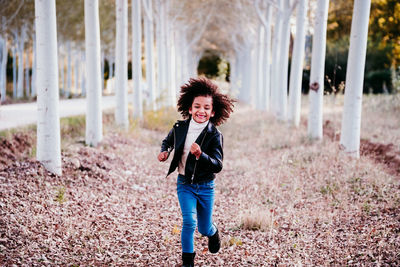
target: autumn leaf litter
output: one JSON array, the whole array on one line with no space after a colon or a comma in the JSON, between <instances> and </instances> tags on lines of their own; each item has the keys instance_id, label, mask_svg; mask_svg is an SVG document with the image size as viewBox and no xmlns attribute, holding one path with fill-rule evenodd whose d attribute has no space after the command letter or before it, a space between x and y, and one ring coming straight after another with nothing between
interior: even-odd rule
<instances>
[{"instance_id":1,"label":"autumn leaf litter","mask_svg":"<svg viewBox=\"0 0 400 267\"><path fill-rule=\"evenodd\" d=\"M224 135L224 170L217 176L214 218L222 235L223 246L219 254L213 255L207 251L207 238L195 233L196 266L338 265L400 265L400 189L399 176L384 163L367 154L356 160L343 155L338 148L338 142L326 135L323 141L315 142L307 139L305 123L297 131L275 120L269 115L241 107L221 129ZM34 143L31 137L19 134L3 144L2 149L14 141L26 148L2 153L0 169L0 264L33 266L44 265L80 265L180 266L180 234L181 218L176 194L175 173L165 178L169 163L156 162L159 145L166 132L149 130L141 128L129 133L109 132L98 148L86 147L80 143L72 143L62 151L63 176L56 176L49 173L29 155ZM335 128L337 120L329 118Z\"/></svg>"}]
</instances>

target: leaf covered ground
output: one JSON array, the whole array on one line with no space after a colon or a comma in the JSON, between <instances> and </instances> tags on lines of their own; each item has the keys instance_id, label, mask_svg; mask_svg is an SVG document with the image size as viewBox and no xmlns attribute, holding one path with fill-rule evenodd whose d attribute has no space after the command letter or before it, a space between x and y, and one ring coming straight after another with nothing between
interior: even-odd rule
<instances>
[{"instance_id":1,"label":"leaf covered ground","mask_svg":"<svg viewBox=\"0 0 400 267\"><path fill-rule=\"evenodd\" d=\"M335 111L341 100L328 102L324 116L324 140L312 141L307 136L306 117L302 118L302 125L297 129L277 121L270 115L239 105L229 121L220 128L224 136L224 170L217 176L214 218L222 235L223 246L219 254L213 255L207 251L207 239L195 232L196 266L279 266L308 265L363 266L400 266L400 165L396 163L400 156L399 103L391 104L392 98L365 98L363 114L361 159L357 160L346 156L339 148L341 113ZM96 148L86 147L76 138L62 145L63 176L54 176L47 172L34 158L36 140L32 131L16 132L0 138L0 265L53 266L125 265L136 266L180 266L180 227L182 223L176 194L175 173L165 178L169 162L159 163L156 158L161 140L167 132L168 126L156 128L150 125L161 125L164 117L161 113L148 116L151 120L126 132L108 130L101 145Z\"/></svg>"}]
</instances>

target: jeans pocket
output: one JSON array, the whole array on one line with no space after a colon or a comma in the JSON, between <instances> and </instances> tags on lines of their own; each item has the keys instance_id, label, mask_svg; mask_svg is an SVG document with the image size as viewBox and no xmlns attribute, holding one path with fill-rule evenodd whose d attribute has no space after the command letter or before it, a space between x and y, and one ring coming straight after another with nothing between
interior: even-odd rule
<instances>
[{"instance_id":1,"label":"jeans pocket","mask_svg":"<svg viewBox=\"0 0 400 267\"><path fill-rule=\"evenodd\" d=\"M205 188L210 189L214 189L215 187L215 183L213 179L212 181L206 182L204 185Z\"/></svg>"}]
</instances>

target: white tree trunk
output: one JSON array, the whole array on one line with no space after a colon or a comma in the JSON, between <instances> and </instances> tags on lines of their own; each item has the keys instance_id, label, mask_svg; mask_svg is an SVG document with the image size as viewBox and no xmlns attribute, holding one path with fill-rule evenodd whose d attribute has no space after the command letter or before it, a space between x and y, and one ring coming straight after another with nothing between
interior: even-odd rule
<instances>
[{"instance_id":1,"label":"white tree trunk","mask_svg":"<svg viewBox=\"0 0 400 267\"><path fill-rule=\"evenodd\" d=\"M173 31L171 25L171 23L168 23L167 31L168 33L166 37L167 39L167 84L169 88L170 104L171 106L175 107L176 105L176 89L177 87L176 82L176 78L175 74L176 70L176 60L175 62L176 57L175 55L176 53L175 40L173 36Z\"/></svg>"},{"instance_id":2,"label":"white tree trunk","mask_svg":"<svg viewBox=\"0 0 400 267\"><path fill-rule=\"evenodd\" d=\"M165 40L165 68L165 84L167 92L167 105L173 107L176 105L175 83L174 82L172 73L174 69L173 57L174 53L172 33L171 25L168 14L171 8L171 1L167 0L166 5L164 11L164 16L165 28L163 34L163 40Z\"/></svg>"},{"instance_id":3,"label":"white tree trunk","mask_svg":"<svg viewBox=\"0 0 400 267\"><path fill-rule=\"evenodd\" d=\"M287 95L288 73L289 45L290 43L290 21L291 9L290 5L289 0L284 0L283 12L282 19L281 37L282 43L281 43L279 64L277 88L277 104L276 115L279 120L286 121L287 119Z\"/></svg>"},{"instance_id":4,"label":"white tree trunk","mask_svg":"<svg viewBox=\"0 0 400 267\"><path fill-rule=\"evenodd\" d=\"M157 96L156 88L156 84L154 67L155 65L153 48L154 50L154 32L153 19L152 4L152 0L144 0L145 5L144 6L146 11L146 15L144 21L144 27L146 59L146 81L149 94L150 102L150 107L153 111L157 109L156 100L156 94Z\"/></svg>"},{"instance_id":5,"label":"white tree trunk","mask_svg":"<svg viewBox=\"0 0 400 267\"><path fill-rule=\"evenodd\" d=\"M25 27L21 28L21 33L19 37L17 45L18 51L18 69L17 88L17 98L22 98L24 95L24 47L26 32Z\"/></svg>"},{"instance_id":6,"label":"white tree trunk","mask_svg":"<svg viewBox=\"0 0 400 267\"><path fill-rule=\"evenodd\" d=\"M163 102L162 100L164 106L169 106L171 101L167 82L167 47L166 28L168 23L166 15L166 7L167 1L159 1L158 6L159 4L159 11L158 18L156 24L156 34L157 54L157 58L158 90L159 94L163 96Z\"/></svg>"},{"instance_id":7,"label":"white tree trunk","mask_svg":"<svg viewBox=\"0 0 400 267\"><path fill-rule=\"evenodd\" d=\"M56 15L55 1L51 0L35 0L35 5L37 56L37 85L38 95L37 99L38 111L37 136L37 159L44 165L46 169L55 174L61 175L62 171L61 166L60 122L58 104L59 104L58 81L57 44Z\"/></svg>"},{"instance_id":8,"label":"white tree trunk","mask_svg":"<svg viewBox=\"0 0 400 267\"><path fill-rule=\"evenodd\" d=\"M27 52L25 55L25 76L25 93L27 97L29 97L31 96L30 91L31 87L30 86L30 73L29 71L31 66L30 65L29 55Z\"/></svg>"},{"instance_id":9,"label":"white tree trunk","mask_svg":"<svg viewBox=\"0 0 400 267\"><path fill-rule=\"evenodd\" d=\"M143 117L143 104L141 83L142 79L142 64L141 60L142 52L141 48L142 44L142 32L141 27L142 23L141 16L141 1L132 0L132 34L133 38L132 51L132 72L134 87L133 112L134 118L139 119Z\"/></svg>"},{"instance_id":10,"label":"white tree trunk","mask_svg":"<svg viewBox=\"0 0 400 267\"><path fill-rule=\"evenodd\" d=\"M308 119L308 135L314 139L322 139L323 135L323 120L322 116L323 112L324 76L325 57L327 20L329 0L321 0L317 2L317 7L315 19L314 32L312 48L312 58L310 80L310 86L309 97L310 101Z\"/></svg>"},{"instance_id":11,"label":"white tree trunk","mask_svg":"<svg viewBox=\"0 0 400 267\"><path fill-rule=\"evenodd\" d=\"M105 59L104 50L102 50L101 55L101 89L103 93L104 91L104 76L105 70L104 72L105 65L104 67L105 63Z\"/></svg>"},{"instance_id":12,"label":"white tree trunk","mask_svg":"<svg viewBox=\"0 0 400 267\"><path fill-rule=\"evenodd\" d=\"M17 98L17 50L14 45L13 49L12 47L13 61L13 98Z\"/></svg>"},{"instance_id":13,"label":"white tree trunk","mask_svg":"<svg viewBox=\"0 0 400 267\"><path fill-rule=\"evenodd\" d=\"M277 96L277 92L279 84L279 73L281 65L279 61L280 59L279 54L280 56L280 49L282 45L281 39L281 35L282 13L277 9L275 16L275 23L273 31L272 55L271 70L271 95L270 93L271 98L270 100L272 113L276 115L278 102Z\"/></svg>"},{"instance_id":14,"label":"white tree trunk","mask_svg":"<svg viewBox=\"0 0 400 267\"><path fill-rule=\"evenodd\" d=\"M263 83L264 79L263 66L265 62L264 61L264 39L265 31L264 26L260 24L258 27L258 32L257 36L258 40L256 47L256 62L257 66L256 69L256 73L257 77L255 81L256 85L255 84L256 91L255 95L256 101L255 101L257 110L261 110L262 108L262 97L261 97L264 85Z\"/></svg>"},{"instance_id":15,"label":"white tree trunk","mask_svg":"<svg viewBox=\"0 0 400 267\"><path fill-rule=\"evenodd\" d=\"M80 71L82 72L80 76L80 82L81 92L81 96L86 96L86 76L84 71ZM85 70L86 62L85 55L85 51L82 50L81 53L81 57L80 68L81 70ZM103 92L103 88L101 88L101 92ZM100 77L104 77L103 75Z\"/></svg>"},{"instance_id":16,"label":"white tree trunk","mask_svg":"<svg viewBox=\"0 0 400 267\"><path fill-rule=\"evenodd\" d=\"M37 76L37 56L36 47L36 43L34 40L33 45L33 55L32 62L32 92L31 94L33 97L36 96L37 92L36 86ZM36 38L34 33L34 35L33 40L37 39Z\"/></svg>"},{"instance_id":17,"label":"white tree trunk","mask_svg":"<svg viewBox=\"0 0 400 267\"><path fill-rule=\"evenodd\" d=\"M59 64L60 78L61 79L60 84L61 86L60 91L61 95L64 95L65 93L65 70L64 57L62 55L61 47L60 45L58 50L59 52L59 58L62 60L59 60Z\"/></svg>"},{"instance_id":18,"label":"white tree trunk","mask_svg":"<svg viewBox=\"0 0 400 267\"><path fill-rule=\"evenodd\" d=\"M116 77L115 81L116 89L116 106L115 117L117 125L127 130L129 126L128 111L128 105L127 90L128 78L127 57L128 53L127 49L128 25L128 5L127 0L117 0L116 3L116 71Z\"/></svg>"},{"instance_id":19,"label":"white tree trunk","mask_svg":"<svg viewBox=\"0 0 400 267\"><path fill-rule=\"evenodd\" d=\"M307 12L308 0L300 0L297 6L296 23L296 34L294 42L290 78L289 95L288 118L291 124L297 127L299 126L300 120L301 98L302 86L303 64L305 51L305 27Z\"/></svg>"},{"instance_id":20,"label":"white tree trunk","mask_svg":"<svg viewBox=\"0 0 400 267\"><path fill-rule=\"evenodd\" d=\"M86 124L86 145L95 146L102 140L102 118L101 101L102 97L101 86L100 41L99 12L98 0L85 0L84 5L85 3L85 38L86 58L87 62L86 66L87 88L87 101Z\"/></svg>"},{"instance_id":21,"label":"white tree trunk","mask_svg":"<svg viewBox=\"0 0 400 267\"><path fill-rule=\"evenodd\" d=\"M75 49L74 56L75 61L73 69L74 71L74 95L75 97L79 96L80 92L79 79L80 81L80 58L79 51Z\"/></svg>"},{"instance_id":22,"label":"white tree trunk","mask_svg":"<svg viewBox=\"0 0 400 267\"><path fill-rule=\"evenodd\" d=\"M68 41L67 46L67 81L67 85L64 91L66 97L69 97L70 91L71 93L72 81L72 56L71 45L70 41Z\"/></svg>"},{"instance_id":23,"label":"white tree trunk","mask_svg":"<svg viewBox=\"0 0 400 267\"><path fill-rule=\"evenodd\" d=\"M1 51L2 57L0 63L0 91L1 95L0 102L1 102L5 101L6 97L6 86L7 82L6 81L7 79L6 68L8 56L7 43L7 38L5 37L4 39L0 37L2 44L1 48L2 52Z\"/></svg>"},{"instance_id":24,"label":"white tree trunk","mask_svg":"<svg viewBox=\"0 0 400 267\"><path fill-rule=\"evenodd\" d=\"M264 77L263 86L264 84L262 99L262 109L268 111L270 110L270 105L271 83L271 65L270 61L271 55L271 38L272 34L271 30L272 8L270 5L267 7L266 18L266 24L264 40L265 47L264 48L264 65L263 69L264 73Z\"/></svg>"},{"instance_id":25,"label":"white tree trunk","mask_svg":"<svg viewBox=\"0 0 400 267\"><path fill-rule=\"evenodd\" d=\"M347 70L346 77L346 83L341 133L340 143L344 149L344 151L354 157L359 157L361 119L362 99L365 62L368 31L368 27L370 10L371 0L355 0L354 4L351 31Z\"/></svg>"}]
</instances>

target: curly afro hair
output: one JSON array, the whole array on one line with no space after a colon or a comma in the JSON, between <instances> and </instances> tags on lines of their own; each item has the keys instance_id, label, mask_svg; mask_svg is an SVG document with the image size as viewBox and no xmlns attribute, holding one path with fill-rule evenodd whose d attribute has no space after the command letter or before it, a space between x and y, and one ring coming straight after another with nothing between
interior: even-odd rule
<instances>
[{"instance_id":1,"label":"curly afro hair","mask_svg":"<svg viewBox=\"0 0 400 267\"><path fill-rule=\"evenodd\" d=\"M198 78L190 78L188 82L181 87L180 96L177 104L178 110L185 120L190 117L189 110L195 98L199 96L208 96L212 97L214 116L209 119L216 126L220 125L228 119L233 110L235 100L219 92L218 86L213 83L208 79L203 77Z\"/></svg>"}]
</instances>

